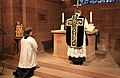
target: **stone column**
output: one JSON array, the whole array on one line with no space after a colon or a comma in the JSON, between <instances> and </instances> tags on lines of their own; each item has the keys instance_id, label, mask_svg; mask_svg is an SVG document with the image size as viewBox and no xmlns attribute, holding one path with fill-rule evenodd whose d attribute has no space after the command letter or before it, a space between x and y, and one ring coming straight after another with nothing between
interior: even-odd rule
<instances>
[{"instance_id":1,"label":"stone column","mask_svg":"<svg viewBox=\"0 0 120 78\"><path fill-rule=\"evenodd\" d=\"M2 0L2 4L1 2L2 6L2 17L3 17L2 21L3 25L3 29L7 34L8 35L4 35L4 53L3 53L5 58L11 58L13 54L14 55L15 54L14 49L14 43L13 45L14 41L13 36L14 36L14 32L13 17L13 0Z\"/></svg>"},{"instance_id":2,"label":"stone column","mask_svg":"<svg viewBox=\"0 0 120 78\"><path fill-rule=\"evenodd\" d=\"M26 14L27 4L27 0L22 0L22 22L24 27L26 27Z\"/></svg>"}]
</instances>

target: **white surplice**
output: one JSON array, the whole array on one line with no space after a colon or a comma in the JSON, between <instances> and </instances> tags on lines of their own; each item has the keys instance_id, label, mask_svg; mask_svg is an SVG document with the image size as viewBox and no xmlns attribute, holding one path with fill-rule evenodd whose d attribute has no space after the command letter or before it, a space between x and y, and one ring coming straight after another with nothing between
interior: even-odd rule
<instances>
[{"instance_id":1,"label":"white surplice","mask_svg":"<svg viewBox=\"0 0 120 78\"><path fill-rule=\"evenodd\" d=\"M21 49L19 61L18 67L23 68L31 68L36 66L37 64L37 55L36 54L38 46L36 40L34 38L29 36L27 39L24 39L24 36L21 40Z\"/></svg>"}]
</instances>

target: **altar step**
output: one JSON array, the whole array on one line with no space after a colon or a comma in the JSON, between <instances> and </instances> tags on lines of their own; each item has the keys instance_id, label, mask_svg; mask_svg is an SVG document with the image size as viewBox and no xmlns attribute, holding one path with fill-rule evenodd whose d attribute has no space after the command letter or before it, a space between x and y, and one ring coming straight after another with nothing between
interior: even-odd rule
<instances>
[{"instance_id":1,"label":"altar step","mask_svg":"<svg viewBox=\"0 0 120 78\"><path fill-rule=\"evenodd\" d=\"M56 69L60 67L59 66L53 65L51 67L51 64L42 62L39 62L38 66L39 66L35 71L35 76L31 78L37 78L35 77L42 78L93 78L91 77L90 77L78 74L70 72L65 71L58 69ZM3 62L5 67L12 69L14 69L14 71L17 67L18 61L14 60L6 59L8 60L4 60ZM57 67L57 68L53 68L54 66ZM65 68L64 66L63 68Z\"/></svg>"},{"instance_id":2,"label":"altar step","mask_svg":"<svg viewBox=\"0 0 120 78\"><path fill-rule=\"evenodd\" d=\"M35 70L35 75L43 78L94 78L92 77L91 77L84 75L74 73L65 71L58 69L51 68L42 66L41 67ZM59 68L59 67L58 66L58 68Z\"/></svg>"},{"instance_id":3,"label":"altar step","mask_svg":"<svg viewBox=\"0 0 120 78\"><path fill-rule=\"evenodd\" d=\"M53 65L53 66L51 69L49 66L52 64L39 62L38 66L41 66L39 67L35 70L35 75L31 78L37 78L35 77L40 78L93 78L91 77L86 76L78 74L77 74L70 72L65 71L58 69L55 68L55 70L53 67L57 65ZM6 59L8 60L5 60L1 63L4 63L4 66L8 68L13 69L15 70L17 67L18 61L14 60ZM57 68L59 68L58 66ZM63 68L65 68L64 66Z\"/></svg>"},{"instance_id":4,"label":"altar step","mask_svg":"<svg viewBox=\"0 0 120 78\"><path fill-rule=\"evenodd\" d=\"M76 65L72 64L67 60L69 59L63 59L56 57L54 57L47 53L42 53L38 54L38 67L35 71L35 77L42 78L120 78L120 69L116 64L112 57L108 54L104 57L106 58L101 57L97 59L89 64L84 63L83 65ZM17 68L18 60L14 59L14 60L7 59L1 62L5 63L4 64L4 66L12 69L16 69Z\"/></svg>"},{"instance_id":5,"label":"altar step","mask_svg":"<svg viewBox=\"0 0 120 78\"><path fill-rule=\"evenodd\" d=\"M100 52L99 57L97 56L95 60L94 60L90 63L85 63L82 65L77 65L71 64L71 62L67 59L62 59L58 57L55 57L51 56L51 54L43 52L44 53L42 53L38 55L39 57L38 56L39 66L42 67L49 68L55 70L56 72L53 74L60 73L58 72L57 71L67 72L68 73L72 73L80 76L84 76L92 78L108 78L106 77L111 78L120 78L120 69L119 67L111 56L110 53L105 53L107 54L102 53L102 55L105 55L103 56L102 57ZM39 67L36 71L37 74L36 75L41 74L39 74L42 70L41 68L41 71ZM51 72L49 71L45 71L50 69L45 69L47 70L44 70L46 74L47 74L51 75L52 71ZM83 78L81 77L73 77L76 78ZM62 75L61 73L60 75L64 76L64 74ZM67 77L63 77L61 78L65 78ZM57 76L60 77L62 76ZM114 73L113 71L114 69ZM54 76L53 78L55 78Z\"/></svg>"},{"instance_id":6,"label":"altar step","mask_svg":"<svg viewBox=\"0 0 120 78\"><path fill-rule=\"evenodd\" d=\"M40 68L36 69L35 74L36 76L40 76L44 78L120 78L120 73L119 75L120 71L119 68L114 68L98 67L87 66L81 65L83 66L79 65L75 65L71 64L70 65L60 64L56 64L43 62L39 62L39 64ZM49 77L43 77L47 75ZM114 73L113 71L114 69Z\"/></svg>"},{"instance_id":7,"label":"altar step","mask_svg":"<svg viewBox=\"0 0 120 78\"><path fill-rule=\"evenodd\" d=\"M43 62L39 62L38 66L39 66L35 71L35 76L42 78L120 78L120 74L119 76L120 70L117 68L109 68L101 67L103 68L99 67L90 67L86 66L74 65L72 64L67 66L64 64L62 64L58 65L60 64L55 64ZM16 69L17 67L17 63L19 62L12 60L8 60L10 59L3 61L5 67L13 69ZM113 71L114 69L114 73Z\"/></svg>"}]
</instances>

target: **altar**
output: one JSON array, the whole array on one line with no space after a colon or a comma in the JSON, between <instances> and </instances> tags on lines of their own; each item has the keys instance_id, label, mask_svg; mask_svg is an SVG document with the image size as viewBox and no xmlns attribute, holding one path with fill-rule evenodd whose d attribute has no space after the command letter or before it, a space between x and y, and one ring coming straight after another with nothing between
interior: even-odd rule
<instances>
[{"instance_id":1,"label":"altar","mask_svg":"<svg viewBox=\"0 0 120 78\"><path fill-rule=\"evenodd\" d=\"M51 32L54 36L54 42L53 40L54 44L53 42L54 46L54 49L53 56L55 56L63 58L67 58L67 49L68 47L66 43L66 31L64 30L52 30Z\"/></svg>"},{"instance_id":2,"label":"altar","mask_svg":"<svg viewBox=\"0 0 120 78\"><path fill-rule=\"evenodd\" d=\"M64 30L52 30L51 32L54 36L54 44L53 42L54 46L54 49L53 56L63 58L68 58L67 53L68 45L67 47L66 40L66 31ZM95 46L96 34L98 31L98 29L94 29L96 30L89 32L91 31L88 31L86 32L88 37L88 43L87 50L86 54L87 52L86 57L86 61L90 62L91 61L94 59L95 59L96 55L95 57Z\"/></svg>"}]
</instances>

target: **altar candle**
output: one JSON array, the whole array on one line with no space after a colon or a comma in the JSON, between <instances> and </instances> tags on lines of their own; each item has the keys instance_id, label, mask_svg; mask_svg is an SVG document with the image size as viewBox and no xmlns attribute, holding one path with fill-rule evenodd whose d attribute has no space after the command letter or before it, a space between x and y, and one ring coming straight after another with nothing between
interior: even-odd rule
<instances>
[{"instance_id":1,"label":"altar candle","mask_svg":"<svg viewBox=\"0 0 120 78\"><path fill-rule=\"evenodd\" d=\"M64 23L64 13L62 13L62 23Z\"/></svg>"},{"instance_id":2,"label":"altar candle","mask_svg":"<svg viewBox=\"0 0 120 78\"><path fill-rule=\"evenodd\" d=\"M92 23L92 10L90 13L90 23Z\"/></svg>"}]
</instances>

